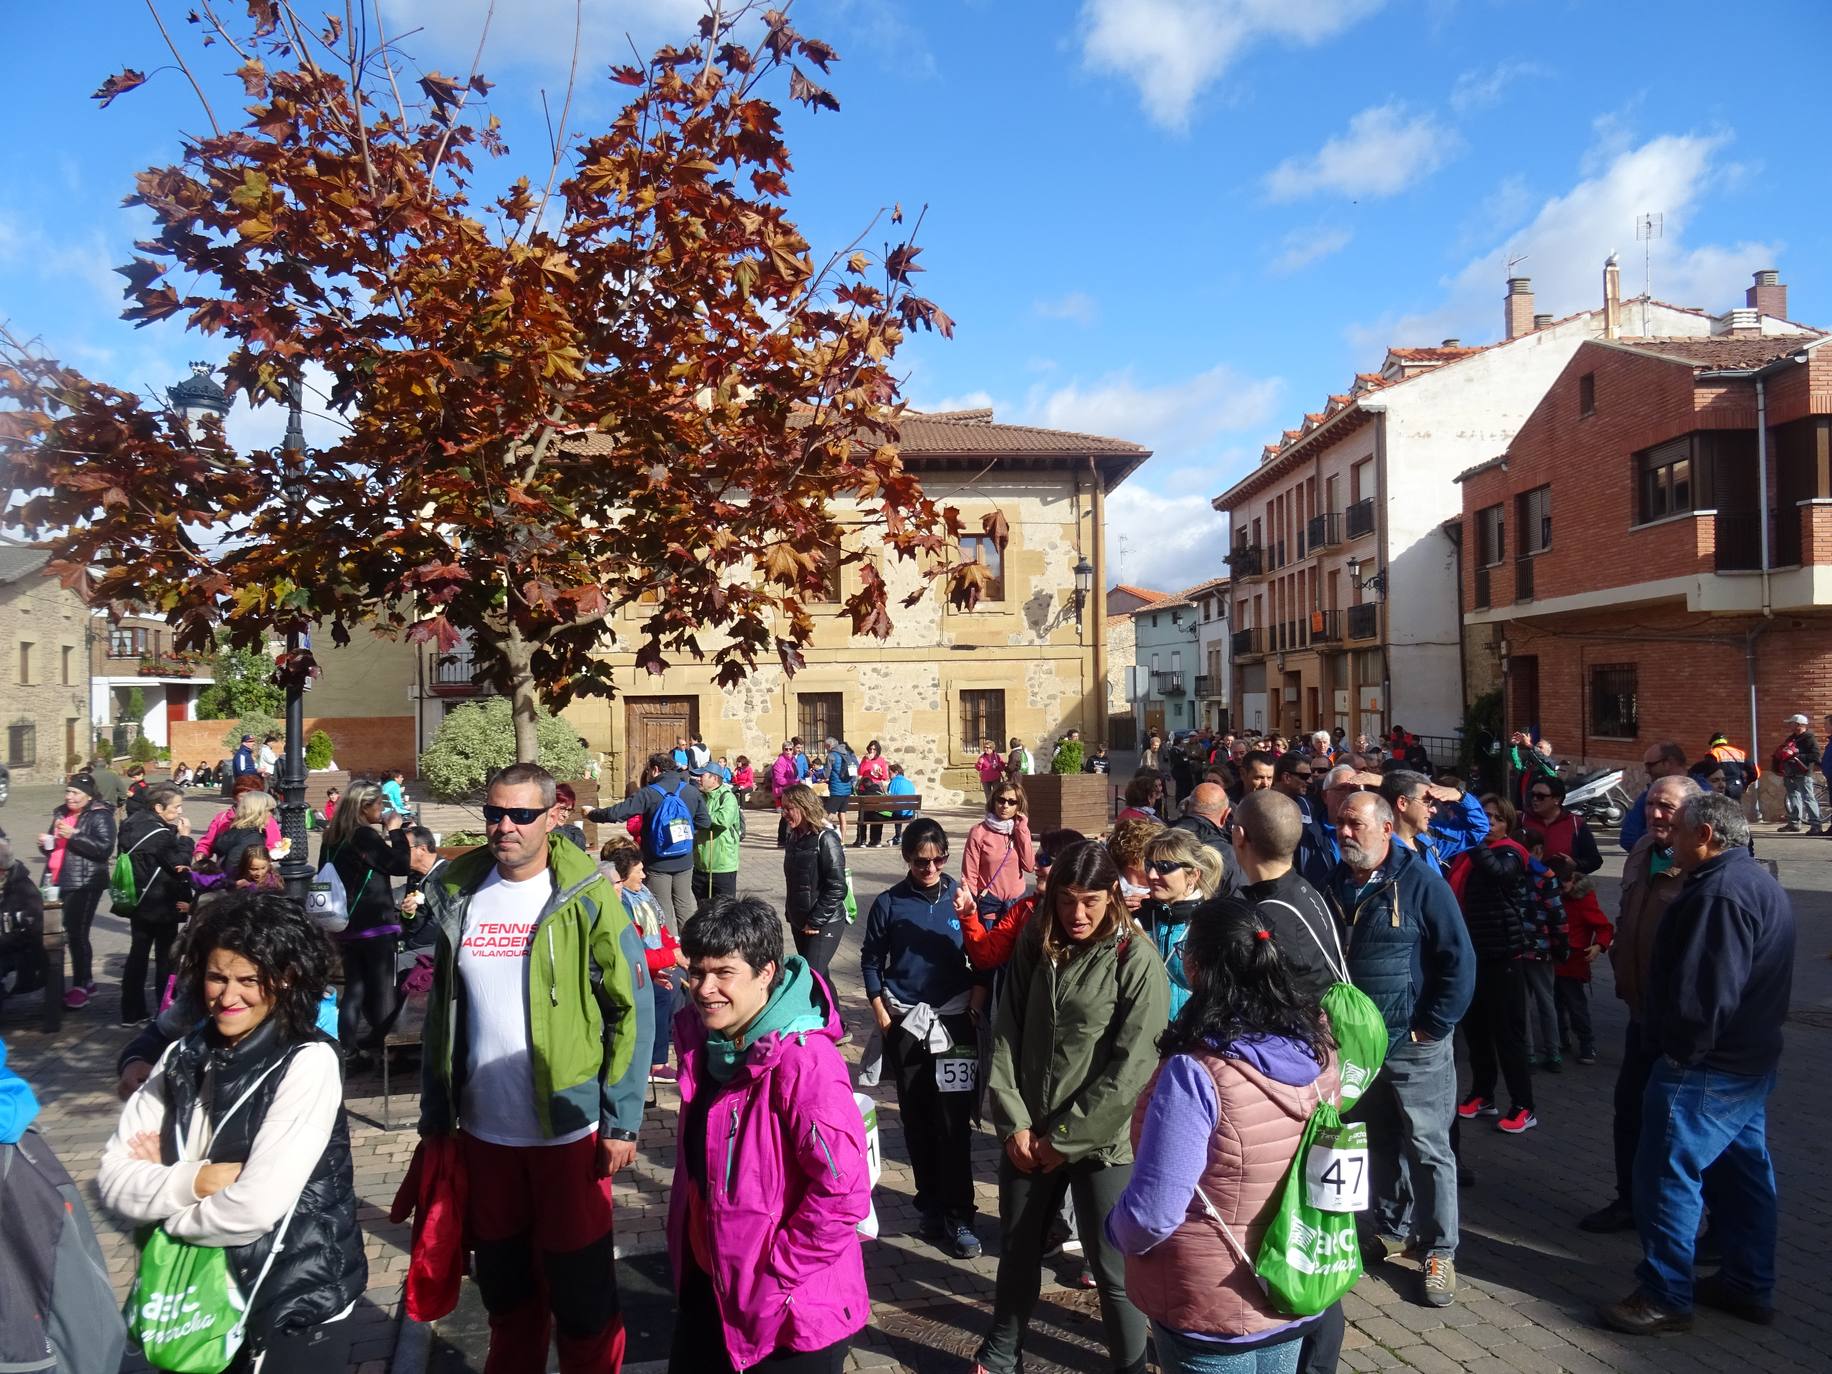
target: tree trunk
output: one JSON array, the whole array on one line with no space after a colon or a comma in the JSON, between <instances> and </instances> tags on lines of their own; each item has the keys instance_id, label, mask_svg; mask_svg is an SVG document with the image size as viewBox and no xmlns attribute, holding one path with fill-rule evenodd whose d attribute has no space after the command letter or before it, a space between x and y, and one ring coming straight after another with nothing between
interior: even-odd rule
<instances>
[{"instance_id":1,"label":"tree trunk","mask_svg":"<svg viewBox=\"0 0 1832 1374\"><path fill-rule=\"evenodd\" d=\"M515 755L517 763L539 763L537 727L539 699L531 667L531 647L512 622L502 646L508 670L512 716L515 738Z\"/></svg>"}]
</instances>

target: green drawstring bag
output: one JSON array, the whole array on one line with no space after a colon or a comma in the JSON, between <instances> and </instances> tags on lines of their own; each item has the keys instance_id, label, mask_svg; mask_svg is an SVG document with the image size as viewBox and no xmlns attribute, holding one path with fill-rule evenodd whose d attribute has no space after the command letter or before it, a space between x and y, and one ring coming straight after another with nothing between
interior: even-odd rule
<instances>
[{"instance_id":1,"label":"green drawstring bag","mask_svg":"<svg viewBox=\"0 0 1832 1374\"><path fill-rule=\"evenodd\" d=\"M1256 1256L1251 1257L1200 1188L1196 1193L1209 1217L1220 1227L1239 1259L1250 1267L1275 1309L1297 1318L1325 1312L1353 1287L1363 1272L1355 1214L1368 1206L1366 1131L1360 1123L1344 1124L1336 1107L1321 1098L1307 1123Z\"/></svg>"},{"instance_id":2,"label":"green drawstring bag","mask_svg":"<svg viewBox=\"0 0 1832 1374\"><path fill-rule=\"evenodd\" d=\"M125 1306L129 1338L153 1368L180 1374L219 1374L235 1359L245 1341L247 1316L256 1294L282 1249L295 1208L289 1208L254 1284L245 1297L241 1292L224 1248L181 1241L170 1236L162 1227L152 1228L143 1241L134 1287ZM218 1122L217 1131L240 1109L268 1075L290 1062L290 1054L262 1074Z\"/></svg>"},{"instance_id":3,"label":"green drawstring bag","mask_svg":"<svg viewBox=\"0 0 1832 1374\"><path fill-rule=\"evenodd\" d=\"M1337 979L1320 1000L1338 1050L1341 1081L1340 1110L1346 1111L1353 1107L1381 1070L1390 1043L1384 1020L1374 1002L1349 981L1346 959L1332 923L1331 932L1335 945L1334 951L1324 945L1309 922L1291 904L1268 898L1265 905L1278 905L1290 911L1318 946L1326 964Z\"/></svg>"}]
</instances>

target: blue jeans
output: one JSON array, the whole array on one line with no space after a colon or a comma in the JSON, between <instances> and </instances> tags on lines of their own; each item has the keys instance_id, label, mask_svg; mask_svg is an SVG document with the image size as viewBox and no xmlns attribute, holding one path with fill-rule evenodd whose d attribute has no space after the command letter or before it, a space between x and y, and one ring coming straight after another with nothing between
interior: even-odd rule
<instances>
[{"instance_id":1,"label":"blue jeans","mask_svg":"<svg viewBox=\"0 0 1832 1374\"><path fill-rule=\"evenodd\" d=\"M1458 1243L1456 1160L1450 1145L1450 1128L1455 1119L1457 1070L1452 1038L1425 1044L1400 1039L1390 1048L1384 1067L1349 1116L1368 1125L1371 1224L1379 1233L1414 1241L1424 1253L1453 1259Z\"/></svg>"},{"instance_id":2,"label":"blue jeans","mask_svg":"<svg viewBox=\"0 0 1832 1374\"><path fill-rule=\"evenodd\" d=\"M1153 1320L1151 1325L1162 1374L1295 1374L1303 1341L1302 1335L1281 1342L1239 1352L1224 1344L1186 1337Z\"/></svg>"},{"instance_id":3,"label":"blue jeans","mask_svg":"<svg viewBox=\"0 0 1832 1374\"><path fill-rule=\"evenodd\" d=\"M1654 1063L1643 1101L1643 1121L1635 1163L1633 1208L1645 1255L1636 1272L1641 1289L1666 1309L1685 1312L1693 1308L1694 1245L1702 1210L1708 1204L1724 1260L1720 1277L1730 1289L1758 1303L1772 1303L1778 1223L1776 1183L1766 1141L1766 1100L1777 1082L1775 1072L1754 1076L1681 1066L1664 1057Z\"/></svg>"},{"instance_id":4,"label":"blue jeans","mask_svg":"<svg viewBox=\"0 0 1832 1374\"><path fill-rule=\"evenodd\" d=\"M1784 796L1787 819L1790 823L1820 826L1822 818L1813 777L1811 773L1799 776L1783 776Z\"/></svg>"}]
</instances>

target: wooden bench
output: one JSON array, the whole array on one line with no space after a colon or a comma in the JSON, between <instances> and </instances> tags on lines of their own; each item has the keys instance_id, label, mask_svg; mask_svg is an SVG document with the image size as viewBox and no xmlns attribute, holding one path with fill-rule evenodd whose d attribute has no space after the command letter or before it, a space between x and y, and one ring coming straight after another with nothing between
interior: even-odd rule
<instances>
[{"instance_id":1,"label":"wooden bench","mask_svg":"<svg viewBox=\"0 0 1832 1374\"><path fill-rule=\"evenodd\" d=\"M920 793L894 795L884 794L861 795L854 793L849 800L850 804L847 814L868 824L889 823L895 825L906 824L922 812L923 799ZM893 813L908 813L899 821Z\"/></svg>"}]
</instances>

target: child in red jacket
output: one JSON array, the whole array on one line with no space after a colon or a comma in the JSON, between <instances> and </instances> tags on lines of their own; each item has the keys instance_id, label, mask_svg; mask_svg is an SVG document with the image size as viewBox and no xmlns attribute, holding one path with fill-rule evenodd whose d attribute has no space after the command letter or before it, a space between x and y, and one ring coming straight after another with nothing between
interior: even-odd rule
<instances>
[{"instance_id":1,"label":"child in red jacket","mask_svg":"<svg viewBox=\"0 0 1832 1374\"><path fill-rule=\"evenodd\" d=\"M1576 869L1569 856L1555 855L1548 861L1560 880L1561 893L1568 921L1570 955L1556 969L1555 992L1561 1038L1568 1044L1574 1038L1577 1043L1577 1063L1584 1065L1596 1064L1597 1054L1588 998L1592 962L1610 947L1614 930L1596 897L1590 880Z\"/></svg>"}]
</instances>

